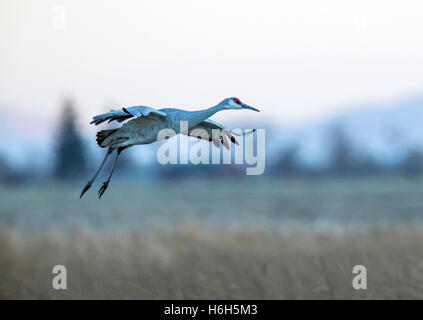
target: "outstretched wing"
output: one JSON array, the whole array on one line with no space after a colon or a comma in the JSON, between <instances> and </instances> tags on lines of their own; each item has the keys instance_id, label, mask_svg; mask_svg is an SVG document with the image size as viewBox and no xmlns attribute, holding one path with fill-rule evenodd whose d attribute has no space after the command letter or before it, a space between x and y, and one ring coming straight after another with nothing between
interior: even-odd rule
<instances>
[{"instance_id":1,"label":"outstretched wing","mask_svg":"<svg viewBox=\"0 0 423 320\"><path fill-rule=\"evenodd\" d=\"M153 109L153 108L145 106L132 106L134 107L123 108L120 110L112 110L107 113L94 116L90 124L94 124L97 125L103 122L108 120L108 122L115 121L122 122L128 119L135 117L154 117L165 118L168 116L165 112Z\"/></svg>"},{"instance_id":2,"label":"outstretched wing","mask_svg":"<svg viewBox=\"0 0 423 320\"><path fill-rule=\"evenodd\" d=\"M239 144L233 135L239 136L249 134L255 131L254 129L244 133L235 133L230 129L212 120L208 119L189 129L188 134L189 136L205 140L210 141L217 147L220 147L221 144L223 144L225 148L229 149L229 144L228 139L233 143L238 145ZM219 131L213 130L214 129L219 129Z\"/></svg>"}]
</instances>

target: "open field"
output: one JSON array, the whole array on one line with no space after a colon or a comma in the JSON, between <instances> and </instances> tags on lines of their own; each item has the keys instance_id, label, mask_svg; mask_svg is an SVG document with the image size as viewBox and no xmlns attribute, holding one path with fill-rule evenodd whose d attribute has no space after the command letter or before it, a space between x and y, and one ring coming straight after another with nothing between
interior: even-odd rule
<instances>
[{"instance_id":1,"label":"open field","mask_svg":"<svg viewBox=\"0 0 423 320\"><path fill-rule=\"evenodd\" d=\"M394 229L361 233L353 232L333 234L298 231L274 233L264 231L214 232L195 227L168 233L161 232L148 236L132 233L110 235L75 232L63 234L25 235L4 231L0 235L0 288L1 298L58 299L114 298L121 299L231 299L335 299L381 299L404 298L423 299L423 230L408 230ZM63 263L67 268L69 289L61 291L52 290L52 266ZM358 264L366 265L368 279L367 290L354 290L352 286L352 267Z\"/></svg>"},{"instance_id":2,"label":"open field","mask_svg":"<svg viewBox=\"0 0 423 320\"><path fill-rule=\"evenodd\" d=\"M174 228L185 221L194 222L204 227L240 229L261 227L265 229L289 229L293 227L307 227L321 230L339 226L366 227L423 223L423 180L385 179L324 181L298 181L259 179L255 176L247 179L197 180L142 182L138 183L115 180L111 185L101 200L97 199L97 190L102 183L98 182L80 201L78 196L84 183L65 185L53 184L37 185L9 188L0 186L0 226L32 232L86 228L104 231L134 230L143 232L159 228Z\"/></svg>"},{"instance_id":3,"label":"open field","mask_svg":"<svg viewBox=\"0 0 423 320\"><path fill-rule=\"evenodd\" d=\"M390 179L329 181L290 181L256 180L252 179L238 181L218 180L209 182L188 180L176 183L164 182L132 184L116 181L99 202L93 189L83 200L77 199L81 186L51 184L11 188L0 187L0 298L58 299L115 298L119 299L202 298L266 299L343 298L364 299L423 298L423 191L421 180ZM56 291L51 287L53 265L66 265L68 273L68 291ZM368 290L358 291L352 288L352 267L359 264L367 266Z\"/></svg>"}]
</instances>

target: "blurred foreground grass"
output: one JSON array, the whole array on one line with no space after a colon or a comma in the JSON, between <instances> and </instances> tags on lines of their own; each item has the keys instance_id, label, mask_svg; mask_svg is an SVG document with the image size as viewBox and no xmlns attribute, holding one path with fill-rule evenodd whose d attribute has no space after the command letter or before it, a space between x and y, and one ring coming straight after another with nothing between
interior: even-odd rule
<instances>
[{"instance_id":1,"label":"blurred foreground grass","mask_svg":"<svg viewBox=\"0 0 423 320\"><path fill-rule=\"evenodd\" d=\"M228 180L168 182L164 181L133 183L115 180L100 202L96 196L95 187L81 200L77 199L82 185L67 185L51 184L16 187L0 187L0 298L39 298L82 299L88 298L147 299L175 298L250 299L356 298L361 299L402 298L423 298L423 192L421 180L390 179L319 181L264 180L252 178L235 181ZM54 291L51 286L53 265L64 264L68 270L68 291ZM352 289L353 265L366 265L368 274L368 290L359 291Z\"/></svg>"},{"instance_id":2,"label":"blurred foreground grass","mask_svg":"<svg viewBox=\"0 0 423 320\"><path fill-rule=\"evenodd\" d=\"M349 231L338 233L297 231L271 232L262 230L252 231L228 231L220 232L205 230L198 226L186 226L172 232L158 232L147 235L131 232L112 235L78 231L63 234L55 233L26 235L4 229L0 234L0 298L55 299L112 299L305 299L386 299L396 298L423 299L423 230L414 228L403 228L355 232ZM52 290L52 269L57 263L67 266L68 290ZM358 264L367 266L368 290L354 290L351 283L353 278L352 268Z\"/></svg>"}]
</instances>

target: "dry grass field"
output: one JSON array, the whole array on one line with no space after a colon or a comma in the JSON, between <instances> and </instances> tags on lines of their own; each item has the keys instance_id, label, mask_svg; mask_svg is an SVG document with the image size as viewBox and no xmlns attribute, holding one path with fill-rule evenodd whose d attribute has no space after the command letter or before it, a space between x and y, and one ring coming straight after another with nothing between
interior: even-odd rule
<instances>
[{"instance_id":1,"label":"dry grass field","mask_svg":"<svg viewBox=\"0 0 423 320\"><path fill-rule=\"evenodd\" d=\"M206 183L186 182L177 185L157 184L147 188L144 184L129 188L116 183L100 202L92 191L85 200L78 200L79 187L51 185L0 189L0 298L7 299L222 299L423 299L423 226L421 222L423 196L419 181L327 182L320 185L307 182L271 182L252 184L215 182ZM52 289L52 267L59 264L67 266L68 289L60 291ZM366 265L368 279L367 290L353 290L353 265Z\"/></svg>"},{"instance_id":2,"label":"dry grass field","mask_svg":"<svg viewBox=\"0 0 423 320\"><path fill-rule=\"evenodd\" d=\"M244 231L215 232L186 227L186 229L167 233L161 232L148 236L132 233L121 233L117 235L95 234L77 231L65 234L21 235L14 232L2 231L0 237L0 288L1 298L40 299L256 299L423 299L423 230L386 229L382 231L364 232L349 232L337 234L297 231L286 232ZM57 263L67 266L68 280L68 290L58 290L52 288L52 269ZM352 286L352 267L357 264L366 265L368 279L367 290L354 290Z\"/></svg>"}]
</instances>

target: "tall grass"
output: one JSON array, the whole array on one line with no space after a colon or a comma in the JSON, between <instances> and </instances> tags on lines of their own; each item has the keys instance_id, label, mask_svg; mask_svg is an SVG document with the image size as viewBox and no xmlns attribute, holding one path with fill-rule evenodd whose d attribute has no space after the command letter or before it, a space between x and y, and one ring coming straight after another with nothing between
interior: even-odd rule
<instances>
[{"instance_id":1,"label":"tall grass","mask_svg":"<svg viewBox=\"0 0 423 320\"><path fill-rule=\"evenodd\" d=\"M0 298L13 299L186 299L384 299L423 299L423 230L418 228L393 228L368 231L323 232L289 231L271 232L264 230L237 231L204 229L197 225L186 225L172 232L159 231L143 235L135 232L104 233L77 231L62 233L27 234L11 230L1 230L0 235ZM52 267L59 264L67 266L68 290L53 290L52 285ZM354 290L352 286L352 267L359 264L367 267L367 290Z\"/></svg>"},{"instance_id":2,"label":"tall grass","mask_svg":"<svg viewBox=\"0 0 423 320\"><path fill-rule=\"evenodd\" d=\"M113 298L122 299L202 298L221 299L302 299L306 298L329 299L355 298L360 299L423 298L423 195L422 180L393 179L310 181L271 180L250 178L242 181L223 180L134 182L114 181L102 200L98 200L93 189L80 201L78 197L82 185L27 185L20 187L0 187L0 298L59 299ZM59 264L67 266L68 290L59 291L52 289L52 267ZM354 265L366 265L368 280L367 290L354 290L352 286Z\"/></svg>"}]
</instances>

